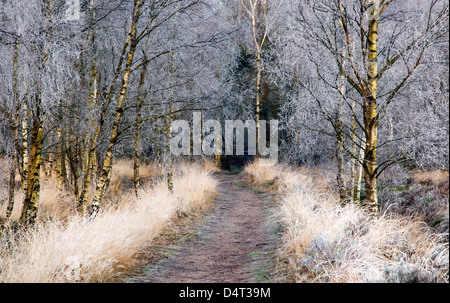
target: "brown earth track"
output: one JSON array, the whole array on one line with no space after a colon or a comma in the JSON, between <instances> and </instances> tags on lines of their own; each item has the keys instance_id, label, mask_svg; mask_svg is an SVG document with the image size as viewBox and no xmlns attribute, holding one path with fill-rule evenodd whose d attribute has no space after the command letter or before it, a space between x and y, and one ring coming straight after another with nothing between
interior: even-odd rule
<instances>
[{"instance_id":1,"label":"brown earth track","mask_svg":"<svg viewBox=\"0 0 450 303\"><path fill-rule=\"evenodd\" d=\"M128 280L135 283L192 283L196 282L207 283L211 282L222 283L269 282L273 272L269 270L276 240L270 232L270 227L267 222L260 198L254 193L239 187L234 184L242 178L238 175L217 174L219 185L219 194L215 201L212 211L198 228L194 239L186 242L173 253L166 258L147 267L146 273Z\"/></svg>"}]
</instances>

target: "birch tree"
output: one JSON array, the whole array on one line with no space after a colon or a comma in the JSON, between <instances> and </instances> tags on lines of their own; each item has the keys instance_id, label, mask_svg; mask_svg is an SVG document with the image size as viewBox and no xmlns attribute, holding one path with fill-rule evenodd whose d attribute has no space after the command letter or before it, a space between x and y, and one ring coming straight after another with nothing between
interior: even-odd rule
<instances>
[{"instance_id":1,"label":"birch tree","mask_svg":"<svg viewBox=\"0 0 450 303\"><path fill-rule=\"evenodd\" d=\"M257 154L259 157L260 132L260 113L261 91L262 63L262 53L266 40L268 32L267 0L241 0L244 9L250 19L252 36L253 52L256 58L256 75L255 98L255 112L256 132L257 136L256 140L257 144Z\"/></svg>"},{"instance_id":2,"label":"birch tree","mask_svg":"<svg viewBox=\"0 0 450 303\"><path fill-rule=\"evenodd\" d=\"M388 159L381 163L377 161L378 137L378 129L381 118L386 114L387 108L399 92L408 82L410 78L422 62L426 50L448 33L448 4L437 1L430 1L426 19L424 25L415 36L409 38L405 47L401 48L397 54L391 57L389 46L396 43L395 38L391 37L389 41L388 51L385 63L380 69L378 65L379 55L379 21L392 1L375 1L360 1L360 15L359 20L363 22L359 24L363 63L366 68L366 76L357 70L351 50L352 44L351 32L345 10L340 5L340 17L344 26L344 32L347 38L347 47L354 77L347 74L347 79L354 88L360 93L364 100L363 107L363 116L365 140L363 170L364 168L366 204L373 214L378 214L379 206L377 194L377 179L383 170L398 161L397 159ZM407 71L387 94L382 106L380 115L378 96L379 90L378 86L379 80L400 58L406 66ZM364 22L362 14L366 14L368 21ZM367 28L362 24L366 23Z\"/></svg>"},{"instance_id":3,"label":"birch tree","mask_svg":"<svg viewBox=\"0 0 450 303\"><path fill-rule=\"evenodd\" d=\"M443 1L428 1L425 8L414 1L399 4L394 1L323 1L304 3L289 2L291 18L287 18L291 25L286 26L286 36L281 40L280 57L289 50L291 63L283 62L283 66L293 65L297 62L304 63L295 78L281 75L302 90L307 91L306 97L316 106L307 105L329 122L329 128L304 120L303 128L314 130L334 138L341 133L344 138L343 148L351 159L362 166L365 180L365 205L372 213L377 214L380 206L377 196L377 178L388 167L405 159L404 155L398 153L392 157L383 152L389 145L398 142L402 137L390 139L383 136L379 142L379 129L385 127L385 118L402 98L401 92L406 90L420 75L424 68L431 49L448 35L448 4ZM345 122L342 129L332 114L337 103L330 100L343 100L346 113L343 118ZM338 75L344 76L348 88L343 95ZM292 53L296 48L304 58L293 59L298 55ZM364 154L360 159L359 150L363 150ZM356 201L357 195L354 189L353 196ZM355 170L354 175L356 181L358 174ZM378 159L381 151L382 159ZM336 26L337 20L341 26Z\"/></svg>"},{"instance_id":4,"label":"birch tree","mask_svg":"<svg viewBox=\"0 0 450 303\"><path fill-rule=\"evenodd\" d=\"M139 19L141 15L141 10L143 2L139 0L135 0L134 3L131 15L131 21L129 33L125 45L129 44L129 48L126 57L125 70L122 77L122 82L116 108L116 113L112 131L105 157L103 162L103 166L100 178L97 182L95 195L90 210L89 215L92 217L97 214L100 206L100 202L104 192L104 187L110 176L110 172L112 168L112 161L113 149L117 141L119 134L119 130L124 109L123 109L125 101L131 69L137 45L137 31Z\"/></svg>"}]
</instances>

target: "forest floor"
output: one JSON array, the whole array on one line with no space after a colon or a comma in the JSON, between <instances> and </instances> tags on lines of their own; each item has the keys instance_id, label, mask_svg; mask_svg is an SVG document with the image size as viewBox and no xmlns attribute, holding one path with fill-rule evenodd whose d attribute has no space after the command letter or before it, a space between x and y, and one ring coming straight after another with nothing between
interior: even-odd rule
<instances>
[{"instance_id":1,"label":"forest floor","mask_svg":"<svg viewBox=\"0 0 450 303\"><path fill-rule=\"evenodd\" d=\"M138 283L149 283L208 282L231 283L254 282L275 282L275 252L279 238L277 226L270 218L273 201L271 194L261 195L240 186L242 178L240 174L229 174L223 172L214 174L219 181L218 195L208 213L199 219L183 218L179 221L190 221L175 225L176 232L173 227L159 239L161 243L142 253L140 257L142 264L136 272L128 276L127 282Z\"/></svg>"}]
</instances>

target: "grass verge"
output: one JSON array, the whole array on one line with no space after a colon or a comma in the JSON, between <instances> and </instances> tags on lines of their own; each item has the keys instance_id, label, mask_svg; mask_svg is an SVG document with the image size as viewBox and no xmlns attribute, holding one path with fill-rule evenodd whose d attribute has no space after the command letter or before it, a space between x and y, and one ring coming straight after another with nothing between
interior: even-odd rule
<instances>
[{"instance_id":1,"label":"grass verge","mask_svg":"<svg viewBox=\"0 0 450 303\"><path fill-rule=\"evenodd\" d=\"M59 213L52 210L51 205L70 204L71 199L63 200L70 195L63 193L52 194L50 198L45 192L42 196L43 205L47 205L47 209L41 213L38 221L34 227L14 233L4 233L0 239L0 282L17 283L94 282L109 282L116 281L136 265L138 253L152 244L165 229L177 218L205 211L215 194L217 183L210 172L197 164L181 164L176 169L174 180L174 193L168 192L165 179L143 185L140 199L136 198L132 190L125 190L117 192L113 199L106 202L101 211L94 220L86 220L72 211L65 212L61 219L57 217ZM113 179L109 188L116 189ZM47 214L55 214L50 218ZM133 169L130 163L129 169Z\"/></svg>"},{"instance_id":2,"label":"grass verge","mask_svg":"<svg viewBox=\"0 0 450 303\"><path fill-rule=\"evenodd\" d=\"M281 164L277 166L262 166L257 161L244 168L245 181L262 190L270 190L276 194L278 203L277 217L283 228L282 245L278 252L279 267L286 269L284 277L286 282L358 282L448 282L449 257L447 235L431 233L427 225L422 222L404 216L384 215L374 219L355 205L340 206L335 197L335 193L330 191L325 182L310 169L295 169Z\"/></svg>"}]
</instances>

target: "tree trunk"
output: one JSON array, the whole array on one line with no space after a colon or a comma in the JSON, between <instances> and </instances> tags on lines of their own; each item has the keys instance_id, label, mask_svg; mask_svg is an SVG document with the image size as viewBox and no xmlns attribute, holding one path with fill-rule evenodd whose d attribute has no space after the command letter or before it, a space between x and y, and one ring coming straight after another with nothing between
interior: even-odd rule
<instances>
[{"instance_id":1,"label":"tree trunk","mask_svg":"<svg viewBox=\"0 0 450 303\"><path fill-rule=\"evenodd\" d=\"M343 103L344 105L346 91L345 90L345 77L344 73L345 67L345 56L346 54L344 46L346 41L343 41L342 52L341 73L340 78L339 91L340 95L338 105L338 109L335 122L336 126L337 140L337 147L336 151L337 163L337 177L336 177L340 200L340 204L344 205L348 202L347 191L345 182L344 169L344 148L343 125L342 119L343 107Z\"/></svg>"},{"instance_id":2,"label":"tree trunk","mask_svg":"<svg viewBox=\"0 0 450 303\"><path fill-rule=\"evenodd\" d=\"M260 157L259 147L261 144L260 140L261 136L260 131L260 111L261 89L262 67L261 61L262 59L262 51L268 31L268 24L267 15L266 0L252 0L246 5L245 1L242 1L242 6L248 14L251 20L253 39L257 64L256 87L256 96L255 101L256 109L255 113L256 131L256 158Z\"/></svg>"},{"instance_id":3,"label":"tree trunk","mask_svg":"<svg viewBox=\"0 0 450 303\"><path fill-rule=\"evenodd\" d=\"M15 182L16 166L18 166L19 160L19 129L20 109L20 105L18 87L18 72L17 68L19 52L19 44L16 40L14 47L13 68L13 94L15 106L15 120L10 127L14 135L14 146L13 153L11 157L10 177L9 184L9 188L8 203L6 211L6 220L10 220L9 219L12 213L14 207L15 187Z\"/></svg>"},{"instance_id":4,"label":"tree trunk","mask_svg":"<svg viewBox=\"0 0 450 303\"><path fill-rule=\"evenodd\" d=\"M37 216L40 194L40 170L43 139L43 123L44 117L42 100L41 79L37 78L35 87L36 91L34 98L35 111L32 117L32 125L30 145L30 150L28 166L26 190L24 199L22 212L20 220L21 224L30 225L34 223ZM46 35L46 39L48 44L46 48L39 51L43 54L42 60L39 63L40 72L44 70L45 65L48 60L50 49L50 37L52 34L52 29ZM53 5L53 1L45 2L45 12L46 22L45 26L51 28L52 20L51 9ZM27 112L26 110L26 106L24 106L24 121L26 121ZM22 130L25 134L27 126Z\"/></svg>"},{"instance_id":5,"label":"tree trunk","mask_svg":"<svg viewBox=\"0 0 450 303\"><path fill-rule=\"evenodd\" d=\"M43 137L43 127L41 113L41 103L40 96L37 96L37 105L36 114L33 123L31 136L30 155L30 159L28 169L28 174L27 189L24 200L21 218L20 219L20 223L28 225L34 223L37 216L40 193L40 161Z\"/></svg>"},{"instance_id":6,"label":"tree trunk","mask_svg":"<svg viewBox=\"0 0 450 303\"><path fill-rule=\"evenodd\" d=\"M216 134L215 145L215 163L216 167L220 169L222 167L221 158L222 147L221 144L219 146L219 142L223 142L222 141L220 137L222 135L217 132Z\"/></svg>"},{"instance_id":7,"label":"tree trunk","mask_svg":"<svg viewBox=\"0 0 450 303\"><path fill-rule=\"evenodd\" d=\"M164 116L166 139L165 161L167 180L168 190L172 193L174 189L173 180L173 162L172 155L170 149L170 145L172 137L172 129L171 125L172 125L174 119L173 114L173 108L174 86L175 60L174 51L172 49L171 54L171 68L170 72L171 76L171 91L169 99L169 119L166 114L165 118Z\"/></svg>"},{"instance_id":8,"label":"tree trunk","mask_svg":"<svg viewBox=\"0 0 450 303\"><path fill-rule=\"evenodd\" d=\"M130 39L133 28L130 27L126 40L122 49L121 55L107 96L104 102L100 116L93 137L87 139L88 148L87 149L87 162L85 165L87 169L84 175L84 179L83 184L78 202L78 208L80 209L83 217L86 213L87 196L89 187L91 183L91 179L94 169L97 165L96 152L96 145L107 115L110 102L111 102L113 93L115 88L115 83L121 71L123 62L126 55L127 49L130 43ZM95 99L89 100L89 104L95 104L98 93L91 93L97 86L97 84L91 83L90 90L90 97ZM93 64L91 71L91 82L97 82L98 80L97 64ZM91 7L93 5L91 0Z\"/></svg>"},{"instance_id":9,"label":"tree trunk","mask_svg":"<svg viewBox=\"0 0 450 303\"><path fill-rule=\"evenodd\" d=\"M81 214L84 216L86 213L87 197L89 186L90 186L91 176L94 167L93 164L95 156L95 146L96 140L92 139L87 158L87 170L85 173L84 179L82 187L80 196L78 201L78 205L77 207L81 210ZM97 128L98 132L100 131Z\"/></svg>"},{"instance_id":10,"label":"tree trunk","mask_svg":"<svg viewBox=\"0 0 450 303\"><path fill-rule=\"evenodd\" d=\"M24 98L22 109L23 114L22 121L22 182L22 188L26 193L28 186L28 163L29 165L28 151L28 107L26 98Z\"/></svg>"},{"instance_id":11,"label":"tree trunk","mask_svg":"<svg viewBox=\"0 0 450 303\"><path fill-rule=\"evenodd\" d=\"M368 96L366 96L363 109L364 113L364 123L366 139L366 145L364 159L364 169L366 198L365 205L371 213L378 216L379 208L377 194L377 134L378 130L377 107L377 93L378 71L377 57L378 37L378 23L379 1L375 0L373 4L372 16L369 17L368 46Z\"/></svg>"},{"instance_id":12,"label":"tree trunk","mask_svg":"<svg viewBox=\"0 0 450 303\"><path fill-rule=\"evenodd\" d=\"M142 6L142 1L138 0L135 0L132 15L132 21L130 27L130 47L127 56L125 71L122 78L121 88L117 102L116 113L111 135L105 157L103 163L101 175L97 182L95 195L89 213L90 217L95 217L99 210L101 200L103 196L104 190L110 176L110 172L112 168L111 160L113 155L113 151L118 139L122 117L124 112L124 105L126 100L126 96L131 69L137 44L136 38L137 32L137 25L141 14L140 9Z\"/></svg>"},{"instance_id":13,"label":"tree trunk","mask_svg":"<svg viewBox=\"0 0 450 303\"><path fill-rule=\"evenodd\" d=\"M143 61L144 59L144 64L140 75L140 79L138 87L137 101L136 114L136 121L135 125L136 129L135 138L134 154L133 173L134 171L133 177L135 194L139 199L140 181L139 169L140 155L140 139L142 119L141 113L141 109L144 101L143 90L143 86L144 86L147 69L147 58L144 53Z\"/></svg>"},{"instance_id":14,"label":"tree trunk","mask_svg":"<svg viewBox=\"0 0 450 303\"><path fill-rule=\"evenodd\" d=\"M170 150L170 142L172 137L171 124L173 121L173 116L174 115L170 114L168 119L166 115L164 117L166 145L165 154L165 163L167 182L168 190L172 193L174 189L173 180L173 161L172 156ZM171 108L172 109L172 105Z\"/></svg>"},{"instance_id":15,"label":"tree trunk","mask_svg":"<svg viewBox=\"0 0 450 303\"><path fill-rule=\"evenodd\" d=\"M67 135L72 138L70 139L72 140L68 140L67 151L68 161L71 173L72 181L71 183L73 187L73 194L77 197L79 193L78 183L79 175L78 167L79 165L79 156L80 150L79 146L78 137L75 137L75 135ZM72 142L72 144L69 143Z\"/></svg>"},{"instance_id":16,"label":"tree trunk","mask_svg":"<svg viewBox=\"0 0 450 303\"><path fill-rule=\"evenodd\" d=\"M261 53L258 49L257 58L257 69L256 90L256 110L255 114L256 130L256 157L259 158L260 154L259 150L261 142L260 141L261 136L260 129L260 110L261 88L261 79L262 75L261 60Z\"/></svg>"},{"instance_id":17,"label":"tree trunk","mask_svg":"<svg viewBox=\"0 0 450 303\"><path fill-rule=\"evenodd\" d=\"M359 199L355 199L356 176L358 165L359 164L356 160L358 148L357 141L357 140L356 117L354 112L356 103L353 100L352 107L352 119L351 123L352 139L352 151L351 166L350 187L351 195L350 193L352 203L359 204Z\"/></svg>"},{"instance_id":18,"label":"tree trunk","mask_svg":"<svg viewBox=\"0 0 450 303\"><path fill-rule=\"evenodd\" d=\"M360 200L361 184L363 172L363 167L361 163L364 159L364 149L363 147L365 143L362 139L361 142L361 146L359 150L358 159L355 163L354 167L355 173L354 183L352 189L352 193L353 201L356 205L360 206Z\"/></svg>"},{"instance_id":19,"label":"tree trunk","mask_svg":"<svg viewBox=\"0 0 450 303\"><path fill-rule=\"evenodd\" d=\"M15 187L15 179L16 165L16 161L15 156L12 156L11 159L10 164L11 162L9 181L9 186L8 203L5 216L6 221L8 221L9 220L12 213L14 207Z\"/></svg>"},{"instance_id":20,"label":"tree trunk","mask_svg":"<svg viewBox=\"0 0 450 303\"><path fill-rule=\"evenodd\" d=\"M57 146L56 162L57 186L59 190L62 190L63 188L64 183L65 167L64 144L64 140L63 131L62 127L58 127L57 134L58 141Z\"/></svg>"},{"instance_id":21,"label":"tree trunk","mask_svg":"<svg viewBox=\"0 0 450 303\"><path fill-rule=\"evenodd\" d=\"M336 120L336 126L338 130L336 155L337 161L337 174L336 179L339 193L340 203L341 205L345 205L347 202L347 193L344 174L344 157L343 142L342 127L341 114L339 114Z\"/></svg>"}]
</instances>

